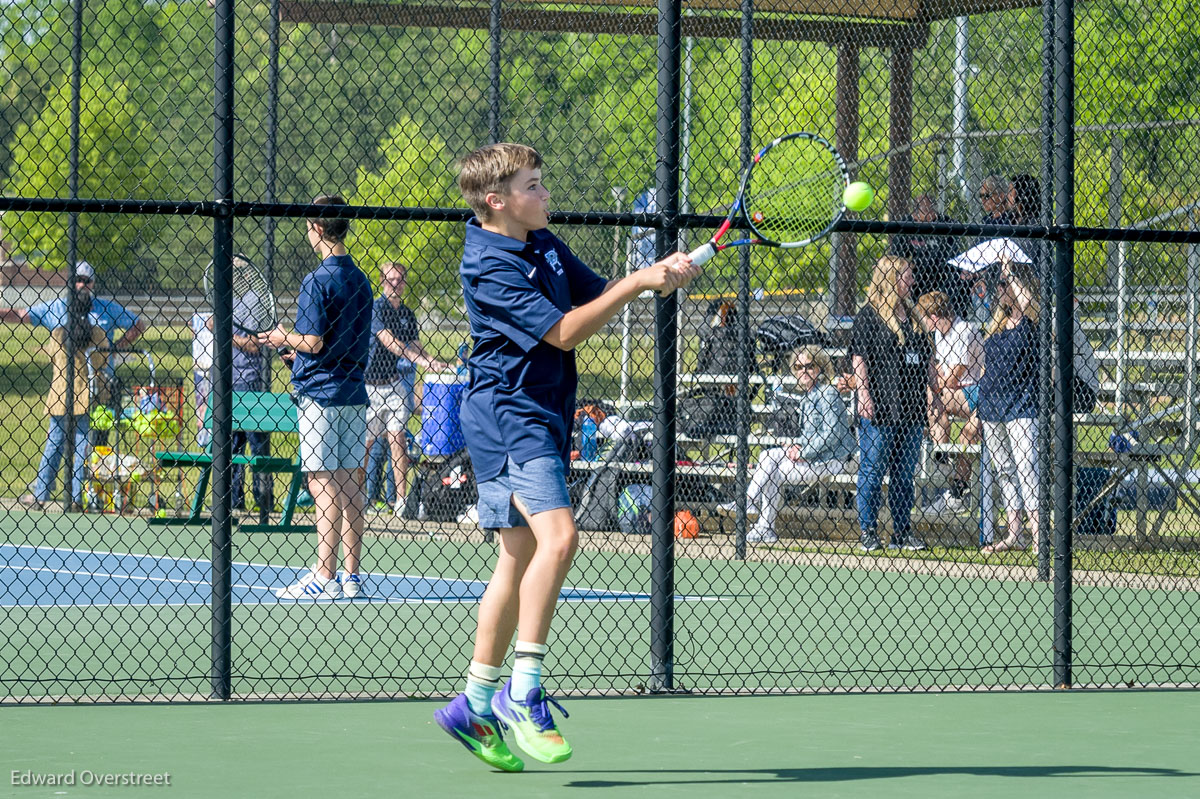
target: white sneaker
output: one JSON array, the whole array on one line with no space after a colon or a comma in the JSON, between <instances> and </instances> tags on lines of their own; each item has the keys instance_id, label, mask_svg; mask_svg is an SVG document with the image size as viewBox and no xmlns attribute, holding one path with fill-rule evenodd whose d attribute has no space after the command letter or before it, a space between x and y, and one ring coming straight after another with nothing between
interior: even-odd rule
<instances>
[{"instance_id":1,"label":"white sneaker","mask_svg":"<svg viewBox=\"0 0 1200 799\"><path fill-rule=\"evenodd\" d=\"M311 569L292 585L275 591L277 598L284 599L335 600L341 597L342 591L336 579L326 579L318 575L315 569Z\"/></svg>"},{"instance_id":2,"label":"white sneaker","mask_svg":"<svg viewBox=\"0 0 1200 799\"><path fill-rule=\"evenodd\" d=\"M746 539L747 543L777 543L778 537L774 530L755 527L747 532Z\"/></svg>"},{"instance_id":3,"label":"white sneaker","mask_svg":"<svg viewBox=\"0 0 1200 799\"><path fill-rule=\"evenodd\" d=\"M962 498L954 497L949 491L945 492L926 508L929 513L941 515L945 514L949 515L961 513L965 508L965 504Z\"/></svg>"},{"instance_id":4,"label":"white sneaker","mask_svg":"<svg viewBox=\"0 0 1200 799\"><path fill-rule=\"evenodd\" d=\"M341 581L341 589L344 596L351 599L357 597L362 593L364 586L362 577L358 574L344 574Z\"/></svg>"},{"instance_id":5,"label":"white sneaker","mask_svg":"<svg viewBox=\"0 0 1200 799\"><path fill-rule=\"evenodd\" d=\"M402 516L405 510L406 503L406 499L400 499L396 501L396 502L392 510L394 515L398 517Z\"/></svg>"}]
</instances>

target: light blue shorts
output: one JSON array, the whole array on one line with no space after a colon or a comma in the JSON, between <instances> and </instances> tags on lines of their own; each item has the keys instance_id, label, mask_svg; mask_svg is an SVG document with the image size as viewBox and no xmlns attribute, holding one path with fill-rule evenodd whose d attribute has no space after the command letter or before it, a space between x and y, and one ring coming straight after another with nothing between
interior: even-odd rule
<instances>
[{"instance_id":1,"label":"light blue shorts","mask_svg":"<svg viewBox=\"0 0 1200 799\"><path fill-rule=\"evenodd\" d=\"M367 405L323 407L309 397L299 397L297 401L298 407L298 427L300 442L301 468L307 473L363 468L365 456L366 418Z\"/></svg>"},{"instance_id":2,"label":"light blue shorts","mask_svg":"<svg viewBox=\"0 0 1200 799\"><path fill-rule=\"evenodd\" d=\"M513 494L517 496L531 515L549 510L571 506L563 462L560 458L543 456L517 466L510 457L502 473L494 478L478 484L478 516L480 526L485 529L496 529L526 526L527 522L512 502Z\"/></svg>"}]
</instances>

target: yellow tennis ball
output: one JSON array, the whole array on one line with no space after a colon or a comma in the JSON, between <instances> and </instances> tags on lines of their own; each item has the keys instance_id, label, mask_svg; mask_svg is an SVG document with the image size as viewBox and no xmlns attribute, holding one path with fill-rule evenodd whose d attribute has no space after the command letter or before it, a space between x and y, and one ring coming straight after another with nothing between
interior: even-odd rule
<instances>
[{"instance_id":1,"label":"yellow tennis ball","mask_svg":"<svg viewBox=\"0 0 1200 799\"><path fill-rule=\"evenodd\" d=\"M849 184L844 191L843 202L846 208L853 211L862 211L870 206L874 198L874 192L870 184L863 181L857 181Z\"/></svg>"}]
</instances>

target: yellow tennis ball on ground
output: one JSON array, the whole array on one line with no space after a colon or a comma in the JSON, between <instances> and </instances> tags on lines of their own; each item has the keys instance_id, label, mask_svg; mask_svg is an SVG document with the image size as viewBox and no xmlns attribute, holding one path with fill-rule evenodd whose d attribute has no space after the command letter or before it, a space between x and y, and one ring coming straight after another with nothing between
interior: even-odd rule
<instances>
[{"instance_id":1,"label":"yellow tennis ball on ground","mask_svg":"<svg viewBox=\"0 0 1200 799\"><path fill-rule=\"evenodd\" d=\"M870 184L863 181L857 181L849 184L844 191L843 202L846 208L853 211L862 211L870 206L874 198L874 192Z\"/></svg>"}]
</instances>

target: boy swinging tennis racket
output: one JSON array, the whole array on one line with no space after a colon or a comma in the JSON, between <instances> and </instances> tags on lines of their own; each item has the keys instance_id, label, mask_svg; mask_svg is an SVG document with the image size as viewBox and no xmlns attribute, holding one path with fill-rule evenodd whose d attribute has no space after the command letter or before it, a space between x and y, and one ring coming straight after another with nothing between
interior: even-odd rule
<instances>
[{"instance_id":1,"label":"boy swinging tennis racket","mask_svg":"<svg viewBox=\"0 0 1200 799\"><path fill-rule=\"evenodd\" d=\"M500 729L510 729L527 755L546 763L564 762L573 752L551 717L550 704L562 710L541 685L541 669L556 601L578 543L566 482L577 379L574 348L600 329L630 301L649 288L665 294L687 285L701 270L680 252L619 280L605 281L574 256L566 245L546 229L549 194L542 182L542 158L532 147L504 142L482 147L460 160L459 190L476 215L467 224L460 274L474 345L469 361L470 382L462 403L461 422L478 483L480 526L498 532L499 550L496 568L480 602L474 651L463 693L433 715L438 724L484 762L504 771L521 771L525 765L505 744ZM501 687L501 666L515 631L517 635L512 678Z\"/></svg>"}]
</instances>

